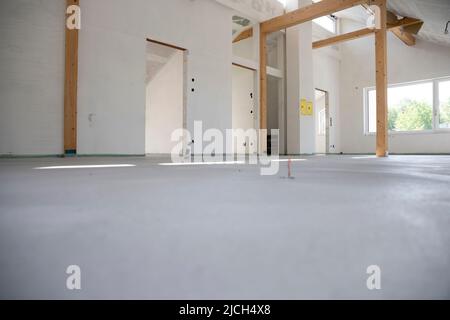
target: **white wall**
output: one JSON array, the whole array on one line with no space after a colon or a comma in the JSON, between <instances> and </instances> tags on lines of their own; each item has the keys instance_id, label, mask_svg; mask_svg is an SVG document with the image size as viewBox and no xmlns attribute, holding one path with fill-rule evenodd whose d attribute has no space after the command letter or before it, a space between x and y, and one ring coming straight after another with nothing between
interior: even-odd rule
<instances>
[{"instance_id":1,"label":"white wall","mask_svg":"<svg viewBox=\"0 0 450 320\"><path fill-rule=\"evenodd\" d=\"M239 57L241 57L250 60L254 60L254 57L255 53L253 45L254 45L254 39L251 37L246 39L233 43L232 47L233 55Z\"/></svg>"},{"instance_id":2,"label":"white wall","mask_svg":"<svg viewBox=\"0 0 450 320\"><path fill-rule=\"evenodd\" d=\"M255 19L259 21L264 21L276 16L283 14L283 7L282 3L277 0L237 0L216 0L217 2L229 7L251 18Z\"/></svg>"},{"instance_id":3,"label":"white wall","mask_svg":"<svg viewBox=\"0 0 450 320\"><path fill-rule=\"evenodd\" d=\"M246 131L249 129L255 129L256 125L255 118L255 112L257 108L255 101L255 71L236 66L232 66L232 129L242 129ZM247 153L256 151L257 144L256 137L254 137L244 146L246 137L245 134L238 134L240 131L236 131L237 138L233 139L232 143L232 147L235 153ZM251 93L253 93L253 98L251 97Z\"/></svg>"},{"instance_id":4,"label":"white wall","mask_svg":"<svg viewBox=\"0 0 450 320\"><path fill-rule=\"evenodd\" d=\"M375 86L375 70L374 41L373 37L367 37L342 44L341 101L341 113L340 117L342 121L341 134L342 152L347 153L375 153L375 135L364 135L364 119L363 88ZM388 39L388 82L391 84L421 80L447 76L450 76L450 48L418 40L416 46L408 47L389 32ZM450 133L444 133L424 134L420 133L410 134L399 134L389 136L389 153L450 153ZM342 25L344 32L363 27L346 20Z\"/></svg>"},{"instance_id":5,"label":"white wall","mask_svg":"<svg viewBox=\"0 0 450 320\"><path fill-rule=\"evenodd\" d=\"M246 129L255 128L255 123L254 116L256 108L255 102L253 97L252 99L250 95L252 92L255 97L255 72L238 66L232 66L232 129Z\"/></svg>"},{"instance_id":6,"label":"white wall","mask_svg":"<svg viewBox=\"0 0 450 320\"><path fill-rule=\"evenodd\" d=\"M319 131L320 126L319 125L320 117L319 115L322 110L325 112L326 106L326 96L327 95L324 94L320 95L320 97L315 100L315 105L316 127L316 153L326 153L326 135L320 134Z\"/></svg>"},{"instance_id":7,"label":"white wall","mask_svg":"<svg viewBox=\"0 0 450 320\"><path fill-rule=\"evenodd\" d=\"M300 63L299 67L300 89L300 99L305 99L310 102L314 102L314 76L313 53L311 39L312 41L312 22L307 22L300 25L299 30L300 43L299 44L299 55ZM300 114L300 154L310 154L315 153L315 115L304 115ZM311 4L313 2L309 0L299 0L303 6Z\"/></svg>"},{"instance_id":8,"label":"white wall","mask_svg":"<svg viewBox=\"0 0 450 320\"><path fill-rule=\"evenodd\" d=\"M187 91L187 127L192 131L194 120L204 120L204 129L215 127L223 130L232 126L231 111L231 63L232 57L231 10L212 0L187 1L183 0L81 0L82 12L82 28L80 32L79 58L78 153L83 154L145 154L145 38L151 38L189 49L187 64L188 79L195 78L195 82L189 84L196 92ZM2 37L0 44L0 154L30 155L43 154L59 154L63 152L64 42L64 0L1 0L0 5L0 22ZM331 113L333 114L333 98L340 101L340 114L334 113L334 121L342 120L338 126L340 138L335 140L336 150L351 153L372 153L375 148L375 136L364 136L363 119L363 88L373 86L375 81L373 37L343 43L340 75L341 97L332 98L334 78L329 84ZM449 48L419 41L415 47L407 47L389 33L388 52L389 83L397 83L450 75L450 61ZM390 137L390 153L441 153L450 151L450 133L433 134L395 135ZM297 152L301 145L298 131L302 130L300 136L307 137L308 125L299 126L298 99L288 100L288 121L296 121L295 133L288 133L290 149ZM299 70L298 62L305 63L306 67L301 74L312 77L307 58L289 64L287 86L294 84L289 79L289 69ZM314 78L326 74L317 69L328 64L327 70L338 68L336 62L320 63L317 57L314 61ZM312 82L303 80L296 87L304 86L306 98L313 99ZM326 88L323 84L327 81L325 77L321 80L314 79L314 86ZM362 27L343 23L343 32ZM310 36L307 28L304 38Z\"/></svg>"},{"instance_id":9,"label":"white wall","mask_svg":"<svg viewBox=\"0 0 450 320\"><path fill-rule=\"evenodd\" d=\"M311 154L315 152L315 115L301 115L299 111L299 107L301 99L305 99L308 101L314 101L314 83L312 39L312 22L307 22L287 29L286 36L286 60L287 64L286 79L287 103L287 154ZM303 6L311 4L311 0L288 0L286 10L291 11Z\"/></svg>"},{"instance_id":10,"label":"white wall","mask_svg":"<svg viewBox=\"0 0 450 320\"><path fill-rule=\"evenodd\" d=\"M314 83L315 88L327 91L329 94L329 112L332 119L332 125L329 130L330 143L329 150L330 153L339 153L341 149L340 138L340 129L341 125L340 116L340 78L341 72L340 61L335 52L331 51L333 48L322 48L313 50Z\"/></svg>"},{"instance_id":11,"label":"white wall","mask_svg":"<svg viewBox=\"0 0 450 320\"><path fill-rule=\"evenodd\" d=\"M188 49L187 67L188 79L195 78L195 83L190 83L195 90L194 94L189 90L187 98L187 127L192 131L194 120L203 120L205 129L212 127L222 129L231 128L231 64L232 58L231 9L211 0L188 1L184 0L81 0L82 16L79 44L78 122L78 154L145 154L145 89L146 38L158 40ZM0 154L61 154L63 150L63 107L65 0L1 0L0 23L2 28L1 59Z\"/></svg>"},{"instance_id":12,"label":"white wall","mask_svg":"<svg viewBox=\"0 0 450 320\"><path fill-rule=\"evenodd\" d=\"M146 91L147 98L146 103L146 112L145 141L146 147L145 152L148 154L170 154L173 148L179 142L171 142L171 136L172 132L177 129L183 128L183 116L184 74L183 70L184 56L183 52L179 50L175 50L169 60L148 83Z\"/></svg>"},{"instance_id":13,"label":"white wall","mask_svg":"<svg viewBox=\"0 0 450 320\"><path fill-rule=\"evenodd\" d=\"M0 32L1 36L0 47L0 155L54 155L63 153L63 133L64 73L64 21L65 1L57 0L0 0Z\"/></svg>"},{"instance_id":14,"label":"white wall","mask_svg":"<svg viewBox=\"0 0 450 320\"><path fill-rule=\"evenodd\" d=\"M82 0L82 28L80 35L79 110L78 116L79 126L79 154L145 154L145 56L146 38L162 41L188 49L187 68L189 83L187 102L187 128L192 131L194 120L203 120L205 129L210 128L226 129L231 127L231 45L232 41L231 28L232 11L212 0L187 1L183 0L128 0ZM191 83L190 78L195 78L195 82ZM191 85L195 92L191 92Z\"/></svg>"}]
</instances>

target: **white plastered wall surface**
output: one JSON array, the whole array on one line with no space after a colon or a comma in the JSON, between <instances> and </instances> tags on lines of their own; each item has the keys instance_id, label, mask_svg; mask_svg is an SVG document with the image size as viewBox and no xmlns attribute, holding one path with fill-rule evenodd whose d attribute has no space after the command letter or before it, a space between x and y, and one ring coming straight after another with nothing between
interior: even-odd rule
<instances>
[{"instance_id":1,"label":"white plastered wall surface","mask_svg":"<svg viewBox=\"0 0 450 320\"><path fill-rule=\"evenodd\" d=\"M315 88L327 91L329 94L329 115L332 120L329 130L329 135L330 139L329 144L329 153L339 153L341 149L340 138L340 128L341 124L340 119L340 83L341 65L339 53L336 53L332 47L325 47L327 48L315 49L313 52L314 76L314 84ZM330 119L326 120L330 123ZM317 118L316 120L316 126L317 124Z\"/></svg>"},{"instance_id":2,"label":"white plastered wall surface","mask_svg":"<svg viewBox=\"0 0 450 320\"><path fill-rule=\"evenodd\" d=\"M341 89L341 109L340 117L345 124L341 128L341 145L343 153L373 153L375 146L375 135L364 135L364 88L375 86L375 72L374 41L373 36L351 41L341 44L341 53L342 61L340 77ZM389 32L388 37L388 83L393 84L417 81L450 76L450 47L439 45L419 39L414 47L408 47ZM437 133L391 134L389 138L389 153L450 153L450 132ZM356 23L348 20L342 20L343 33L363 27Z\"/></svg>"},{"instance_id":3,"label":"white plastered wall surface","mask_svg":"<svg viewBox=\"0 0 450 320\"><path fill-rule=\"evenodd\" d=\"M287 107L287 154L311 154L315 153L315 115L302 115L299 111L299 105L301 100L314 101L314 79L313 52L311 44L312 34L312 22L310 21L287 29L286 36L286 60L287 66L286 77ZM309 5L311 1L303 0L289 0L286 7L287 11L292 11L304 6ZM301 39L307 39L306 41Z\"/></svg>"},{"instance_id":4,"label":"white plastered wall surface","mask_svg":"<svg viewBox=\"0 0 450 320\"><path fill-rule=\"evenodd\" d=\"M146 148L145 150L146 154L171 154L172 150L178 143L178 141L171 141L172 132L183 127L183 78L184 74L183 70L184 56L183 51L178 50L174 50L165 65L153 75L152 79L148 82L146 90L146 131L145 138Z\"/></svg>"},{"instance_id":5,"label":"white plastered wall surface","mask_svg":"<svg viewBox=\"0 0 450 320\"><path fill-rule=\"evenodd\" d=\"M145 151L145 91L146 37L188 49L186 77L189 81L187 101L187 127L192 131L194 120L204 121L204 128L217 128L223 130L231 127L231 66L232 57L231 10L215 1L209 0L127 0L81 0L81 28L79 36L78 123L78 155L143 155ZM0 7L2 33L0 69L2 74L0 85L1 100L0 111L0 155L54 155L63 153L64 83L65 0L1 0Z\"/></svg>"},{"instance_id":6,"label":"white plastered wall surface","mask_svg":"<svg viewBox=\"0 0 450 320\"><path fill-rule=\"evenodd\" d=\"M320 115L321 113L325 113L326 103L326 96L327 95L323 94L319 96L321 97L316 97L315 101L314 110L316 118L316 153L326 153L326 137L319 129Z\"/></svg>"},{"instance_id":7,"label":"white plastered wall surface","mask_svg":"<svg viewBox=\"0 0 450 320\"><path fill-rule=\"evenodd\" d=\"M160 41L187 49L187 123L187 129L192 131L194 121L203 121L203 129L216 128L223 130L231 127L231 10L213 1L207 0L186 1L182 0L128 0L82 0L82 29L80 33L80 48L78 138L80 154L145 154L145 56L146 38Z\"/></svg>"},{"instance_id":8,"label":"white plastered wall surface","mask_svg":"<svg viewBox=\"0 0 450 320\"><path fill-rule=\"evenodd\" d=\"M0 72L0 155L54 155L63 153L63 141L64 67L64 43L65 39L64 22L65 1L55 0L44 0L40 1L30 0L0 0L0 7Z\"/></svg>"}]
</instances>

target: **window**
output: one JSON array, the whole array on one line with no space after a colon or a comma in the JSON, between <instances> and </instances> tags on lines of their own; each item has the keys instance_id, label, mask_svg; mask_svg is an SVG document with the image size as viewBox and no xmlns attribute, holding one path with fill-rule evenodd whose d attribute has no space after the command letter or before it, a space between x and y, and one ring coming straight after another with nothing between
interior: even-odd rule
<instances>
[{"instance_id":1,"label":"window","mask_svg":"<svg viewBox=\"0 0 450 320\"><path fill-rule=\"evenodd\" d=\"M444 128L449 129L450 127L450 80L446 80L448 81L443 81L439 82L438 86L439 96L439 128Z\"/></svg>"},{"instance_id":2,"label":"window","mask_svg":"<svg viewBox=\"0 0 450 320\"><path fill-rule=\"evenodd\" d=\"M334 34L336 33L336 18L335 18L331 16L322 16L324 17L317 18L312 21L317 24L326 30Z\"/></svg>"},{"instance_id":3,"label":"window","mask_svg":"<svg viewBox=\"0 0 450 320\"><path fill-rule=\"evenodd\" d=\"M412 132L429 131L439 129L450 129L450 80L432 80L411 84L404 84L389 86L388 91L388 127L391 132ZM365 118L365 133L376 133L376 91L373 87L365 90L366 107ZM434 102L434 97L439 97L439 101Z\"/></svg>"},{"instance_id":4,"label":"window","mask_svg":"<svg viewBox=\"0 0 450 320\"><path fill-rule=\"evenodd\" d=\"M312 21L326 30L334 34L336 34L337 30L337 19L333 15L329 15L327 16L323 16L315 19ZM316 3L322 1L320 0L313 0L313 3Z\"/></svg>"}]
</instances>

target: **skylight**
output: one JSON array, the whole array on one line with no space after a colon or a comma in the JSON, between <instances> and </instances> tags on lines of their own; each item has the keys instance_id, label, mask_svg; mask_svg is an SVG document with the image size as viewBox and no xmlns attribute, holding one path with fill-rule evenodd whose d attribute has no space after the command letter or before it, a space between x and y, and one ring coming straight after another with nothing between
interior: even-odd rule
<instances>
[{"instance_id":1,"label":"skylight","mask_svg":"<svg viewBox=\"0 0 450 320\"><path fill-rule=\"evenodd\" d=\"M324 17L320 17L313 20L313 22L317 24L326 30L332 33L336 33L336 19L330 16L322 16Z\"/></svg>"},{"instance_id":2,"label":"skylight","mask_svg":"<svg viewBox=\"0 0 450 320\"><path fill-rule=\"evenodd\" d=\"M325 16L314 19L313 22L320 26L326 30L330 32L335 34L337 30L336 25L336 18L330 15L326 16ZM320 2L322 0L313 0L314 3Z\"/></svg>"}]
</instances>

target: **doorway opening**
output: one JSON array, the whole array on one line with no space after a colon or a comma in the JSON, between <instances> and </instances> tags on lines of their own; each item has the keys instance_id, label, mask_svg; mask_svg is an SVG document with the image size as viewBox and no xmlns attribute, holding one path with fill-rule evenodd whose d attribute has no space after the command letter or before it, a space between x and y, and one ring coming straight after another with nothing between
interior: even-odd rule
<instances>
[{"instance_id":1,"label":"doorway opening","mask_svg":"<svg viewBox=\"0 0 450 320\"><path fill-rule=\"evenodd\" d=\"M315 125L316 141L316 145L315 149L317 154L329 154L329 133L330 129L329 98L329 94L327 91L319 89L315 89L315 117L316 121Z\"/></svg>"},{"instance_id":2,"label":"doorway opening","mask_svg":"<svg viewBox=\"0 0 450 320\"><path fill-rule=\"evenodd\" d=\"M185 128L186 116L185 108L186 96L185 78L186 74L186 50L175 46L147 39L146 48L146 95L145 118L145 153L150 154L169 155L178 142L171 141L171 134L177 129Z\"/></svg>"},{"instance_id":3,"label":"doorway opening","mask_svg":"<svg viewBox=\"0 0 450 320\"><path fill-rule=\"evenodd\" d=\"M249 131L246 130L256 129L256 103L255 97L256 71L250 68L234 64L232 66L232 129L234 130L235 136L233 139L233 154L252 154L257 153L257 139L256 135L248 135Z\"/></svg>"},{"instance_id":4,"label":"doorway opening","mask_svg":"<svg viewBox=\"0 0 450 320\"><path fill-rule=\"evenodd\" d=\"M267 146L267 151L268 155L272 155L272 151L279 152L276 154L283 154L285 153L283 136L285 132L284 114L285 110L284 105L284 90L283 83L284 79L271 75L267 75L267 133L268 137ZM272 136L272 130L279 130L278 137Z\"/></svg>"}]
</instances>

